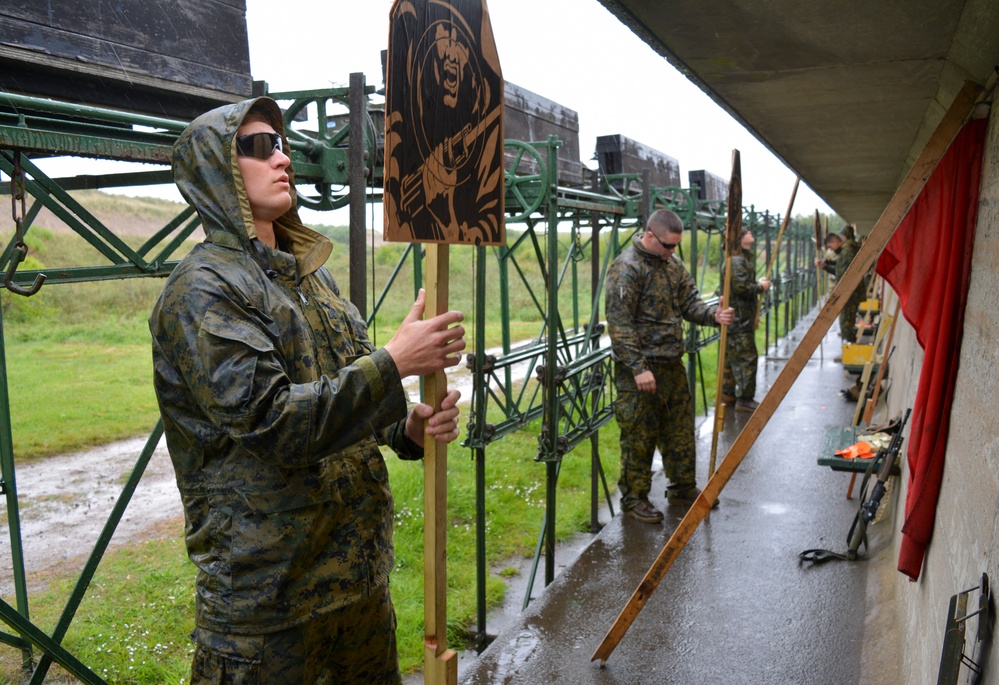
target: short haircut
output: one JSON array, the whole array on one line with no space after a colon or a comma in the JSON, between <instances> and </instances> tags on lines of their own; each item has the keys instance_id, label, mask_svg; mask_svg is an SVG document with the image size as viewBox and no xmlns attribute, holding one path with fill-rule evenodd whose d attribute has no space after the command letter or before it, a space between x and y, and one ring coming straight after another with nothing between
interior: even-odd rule
<instances>
[{"instance_id":1,"label":"short haircut","mask_svg":"<svg viewBox=\"0 0 999 685\"><path fill-rule=\"evenodd\" d=\"M830 233L825 236L824 241L824 245L828 246L830 243L835 241L844 242L842 238L839 234L835 233Z\"/></svg>"},{"instance_id":2,"label":"short haircut","mask_svg":"<svg viewBox=\"0 0 999 685\"><path fill-rule=\"evenodd\" d=\"M669 210L661 209L654 212L649 218L646 225L646 230L653 231L653 229L658 229L675 234L682 234L684 229L683 222L677 214Z\"/></svg>"}]
</instances>

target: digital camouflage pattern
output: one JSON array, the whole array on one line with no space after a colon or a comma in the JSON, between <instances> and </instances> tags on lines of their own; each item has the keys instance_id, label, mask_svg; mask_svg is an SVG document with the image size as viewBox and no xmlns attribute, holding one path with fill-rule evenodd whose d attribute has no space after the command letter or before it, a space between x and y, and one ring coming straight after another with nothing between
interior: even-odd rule
<instances>
[{"instance_id":1,"label":"digital camouflage pattern","mask_svg":"<svg viewBox=\"0 0 999 685\"><path fill-rule=\"evenodd\" d=\"M751 400L755 397L758 362L758 355L755 332L731 332L727 332L726 345L725 370L723 378L722 393L742 399Z\"/></svg>"},{"instance_id":2,"label":"digital camouflage pattern","mask_svg":"<svg viewBox=\"0 0 999 685\"><path fill-rule=\"evenodd\" d=\"M757 303L764 290L757 280L755 252L743 248L740 255L731 257L730 302L735 311L735 320L728 328L726 339L725 365L722 393L750 400L755 396L758 359L755 337ZM721 273L724 280L727 265L723 262Z\"/></svg>"},{"instance_id":3,"label":"digital camouflage pattern","mask_svg":"<svg viewBox=\"0 0 999 685\"><path fill-rule=\"evenodd\" d=\"M651 487L653 458L656 447L661 452L665 476L669 479L669 489L681 494L696 483L696 448L694 430L694 409L684 364L679 358L672 360L655 360L650 365L656 379L656 393L638 392L631 369L622 364L615 364L615 383L617 394L614 404L614 413L620 430L621 468L619 483L622 510L628 511L648 497Z\"/></svg>"},{"instance_id":4,"label":"digital camouflage pattern","mask_svg":"<svg viewBox=\"0 0 999 685\"><path fill-rule=\"evenodd\" d=\"M856 322L859 307L866 295L866 279L861 279L861 281L852 293L842 309L839 317L841 337L844 342L856 342L857 327ZM861 245L855 240L851 238L844 242L837 252L838 256L835 265L835 276L838 283L859 251Z\"/></svg>"},{"instance_id":5,"label":"digital camouflage pattern","mask_svg":"<svg viewBox=\"0 0 999 685\"><path fill-rule=\"evenodd\" d=\"M274 633L246 636L196 629L194 634L196 646L192 664L192 685L257 685L265 683L325 685L396 685L400 681L396 641L396 618L387 589L368 599L340 610L326 613L309 623Z\"/></svg>"},{"instance_id":6,"label":"digital camouflage pattern","mask_svg":"<svg viewBox=\"0 0 999 685\"><path fill-rule=\"evenodd\" d=\"M701 297L691 276L677 255L665 261L642 247L639 236L634 236L631 245L622 252L609 267L606 280L605 310L614 360L625 365L636 375L649 369L648 360L677 359L685 353L683 319L702 325L716 325L714 318L716 306L707 304Z\"/></svg>"},{"instance_id":7,"label":"digital camouflage pattern","mask_svg":"<svg viewBox=\"0 0 999 685\"><path fill-rule=\"evenodd\" d=\"M294 207L273 224L281 250L273 250L254 237L252 216L235 155L234 135L254 100L214 109L192 122L174 145L173 174L181 193L198 211L208 238L175 267L150 317L155 389L185 514L185 536L189 556L197 567L196 625L201 629L239 636L278 632L384 592L394 563L392 542L393 504L379 443L388 445L405 457L419 458L423 452L403 434L408 402L390 354L373 348L358 310L342 297L331 274L322 265L332 249L327 238L303 226ZM260 98L272 126L283 135L280 110L272 100Z\"/></svg>"},{"instance_id":8,"label":"digital camouflage pattern","mask_svg":"<svg viewBox=\"0 0 999 685\"><path fill-rule=\"evenodd\" d=\"M651 484L651 467L655 448L659 447L671 488L679 493L695 483L695 454L693 405L682 356L685 350L683 319L701 325L717 325L714 319L716 306L707 304L701 297L691 276L677 256L664 261L641 245L640 236L634 236L631 245L618 256L607 270L605 309L615 368L616 398L614 408L619 427L622 465L620 483L622 509L628 511L648 495ZM656 394L638 392L634 377L648 370L654 371L657 387Z\"/></svg>"}]
</instances>

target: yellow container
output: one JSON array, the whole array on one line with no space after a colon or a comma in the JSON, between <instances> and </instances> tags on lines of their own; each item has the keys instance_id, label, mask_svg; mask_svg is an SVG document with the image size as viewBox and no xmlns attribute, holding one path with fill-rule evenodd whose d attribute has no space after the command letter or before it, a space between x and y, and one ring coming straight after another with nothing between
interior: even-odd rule
<instances>
[{"instance_id":1,"label":"yellow container","mask_svg":"<svg viewBox=\"0 0 999 685\"><path fill-rule=\"evenodd\" d=\"M859 312L863 313L870 312L880 312L880 303L878 299L866 299L860 303L859 308Z\"/></svg>"},{"instance_id":2,"label":"yellow container","mask_svg":"<svg viewBox=\"0 0 999 685\"><path fill-rule=\"evenodd\" d=\"M872 351L874 346L870 344L844 343L842 347L842 363L845 369L852 372L862 372L865 365L871 358ZM874 359L876 365L879 359Z\"/></svg>"}]
</instances>

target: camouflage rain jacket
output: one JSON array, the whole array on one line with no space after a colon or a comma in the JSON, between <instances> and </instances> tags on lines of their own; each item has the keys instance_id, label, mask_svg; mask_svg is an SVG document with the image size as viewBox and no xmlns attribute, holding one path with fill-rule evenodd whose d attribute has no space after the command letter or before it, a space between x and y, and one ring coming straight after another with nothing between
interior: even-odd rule
<instances>
[{"instance_id":1,"label":"camouflage rain jacket","mask_svg":"<svg viewBox=\"0 0 999 685\"><path fill-rule=\"evenodd\" d=\"M188 555L197 567L196 624L203 629L240 634L258 634L281 630L322 613L341 608L386 586L394 562L392 543L393 505L379 443L388 444L403 456L420 457L423 453L402 432L408 404L395 364L385 350L374 350L357 309L340 297L337 285L323 264L332 249L327 239L303 226L294 207L274 223L280 251L258 241L234 150L234 135L252 101L215 109L194 121L174 145L173 174L181 193L199 212L207 237L174 269L150 317L156 394L185 512ZM272 125L284 135L277 105L267 99Z\"/></svg>"},{"instance_id":2,"label":"camouflage rain jacket","mask_svg":"<svg viewBox=\"0 0 999 685\"><path fill-rule=\"evenodd\" d=\"M661 361L679 358L684 352L683 319L702 325L717 325L713 317L717 307L706 303L701 297L690 274L676 254L666 261L642 247L639 235L632 237L632 244L617 257L610 267L607 274L605 306L613 358L631 369L634 375L650 370L646 360Z\"/></svg>"},{"instance_id":3,"label":"camouflage rain jacket","mask_svg":"<svg viewBox=\"0 0 999 685\"><path fill-rule=\"evenodd\" d=\"M755 254L752 250L742 249L740 255L736 255L731 258L732 272L730 284L730 295L731 305L735 310L735 322L728 327L729 332L753 332L756 327L756 315L758 299L763 290L756 276L756 259ZM722 284L724 282L726 265L723 261L721 273Z\"/></svg>"}]
</instances>

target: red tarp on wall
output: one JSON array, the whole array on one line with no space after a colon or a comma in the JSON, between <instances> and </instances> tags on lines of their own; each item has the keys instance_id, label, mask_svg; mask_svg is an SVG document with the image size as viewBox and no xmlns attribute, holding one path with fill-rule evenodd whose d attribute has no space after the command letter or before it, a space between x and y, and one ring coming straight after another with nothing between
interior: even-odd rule
<instances>
[{"instance_id":1,"label":"red tarp on wall","mask_svg":"<svg viewBox=\"0 0 999 685\"><path fill-rule=\"evenodd\" d=\"M908 489L898 570L916 581L919 576L926 547L931 539L944 462L954 384L957 375L977 214L983 152L988 120L980 119L965 124L878 259L877 270L899 295L904 316L914 328L924 356L908 441Z\"/></svg>"}]
</instances>

